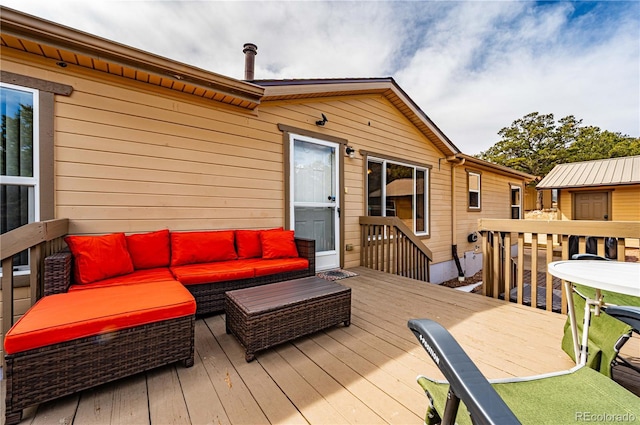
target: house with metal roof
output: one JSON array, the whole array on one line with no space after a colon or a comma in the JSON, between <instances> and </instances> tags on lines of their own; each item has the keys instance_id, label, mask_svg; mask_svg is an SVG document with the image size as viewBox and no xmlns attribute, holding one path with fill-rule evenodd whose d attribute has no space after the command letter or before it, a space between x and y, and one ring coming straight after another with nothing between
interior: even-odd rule
<instances>
[{"instance_id":1,"label":"house with metal roof","mask_svg":"<svg viewBox=\"0 0 640 425\"><path fill-rule=\"evenodd\" d=\"M551 172L540 181L537 186L537 190L557 190L558 212L560 219L569 220L640 221L640 156L631 156L590 161L561 164L553 168Z\"/></svg>"}]
</instances>

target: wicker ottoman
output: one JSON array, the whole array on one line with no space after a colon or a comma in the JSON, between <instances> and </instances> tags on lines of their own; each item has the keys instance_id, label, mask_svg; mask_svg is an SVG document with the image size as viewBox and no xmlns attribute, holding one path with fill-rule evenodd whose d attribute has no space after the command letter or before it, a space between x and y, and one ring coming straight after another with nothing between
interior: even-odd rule
<instances>
[{"instance_id":1,"label":"wicker ottoman","mask_svg":"<svg viewBox=\"0 0 640 425\"><path fill-rule=\"evenodd\" d=\"M225 296L226 331L235 335L246 350L245 358L248 363L253 360L257 351L342 323L346 326L350 326L351 308L351 289L335 283L314 276L305 278L227 292Z\"/></svg>"}]
</instances>

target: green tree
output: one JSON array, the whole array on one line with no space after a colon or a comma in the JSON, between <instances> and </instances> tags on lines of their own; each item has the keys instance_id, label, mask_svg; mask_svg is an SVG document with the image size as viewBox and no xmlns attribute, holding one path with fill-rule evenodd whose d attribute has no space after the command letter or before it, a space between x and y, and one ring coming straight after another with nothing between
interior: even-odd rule
<instances>
[{"instance_id":1,"label":"green tree","mask_svg":"<svg viewBox=\"0 0 640 425\"><path fill-rule=\"evenodd\" d=\"M553 114L546 114L542 115L537 112L533 112L513 122L510 127L503 128L497 133L503 138L486 151L479 153L479 158L538 176L545 176L556 164L567 161L567 147L575 140L580 128L581 121L572 116L567 116L556 123Z\"/></svg>"}]
</instances>

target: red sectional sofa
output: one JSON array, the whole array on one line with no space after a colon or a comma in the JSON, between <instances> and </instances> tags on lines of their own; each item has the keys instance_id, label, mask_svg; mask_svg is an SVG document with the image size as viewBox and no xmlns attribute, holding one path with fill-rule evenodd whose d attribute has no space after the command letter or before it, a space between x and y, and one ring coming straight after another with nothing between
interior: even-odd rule
<instances>
[{"instance_id":1,"label":"red sectional sofa","mask_svg":"<svg viewBox=\"0 0 640 425\"><path fill-rule=\"evenodd\" d=\"M224 311L224 295L227 291L315 275L315 241L294 237L294 232L280 228L264 230L230 230L179 232L163 230L141 234L126 235L119 233L101 236L69 236L65 238L70 250L50 256L45 259L45 286L55 292L78 291L116 285L122 285L169 280L176 280L184 285L195 298L198 316Z\"/></svg>"},{"instance_id":2,"label":"red sectional sofa","mask_svg":"<svg viewBox=\"0 0 640 425\"><path fill-rule=\"evenodd\" d=\"M188 368L194 364L194 326L196 314L208 314L223 311L225 291L314 275L315 271L315 241L294 237L293 231L272 229L189 232L171 232L167 230L131 235L121 233L99 236L67 236L65 240L70 249L44 258L44 295L11 328L4 339L6 370L6 425L19 423L24 408L160 366L180 361Z\"/></svg>"}]
</instances>

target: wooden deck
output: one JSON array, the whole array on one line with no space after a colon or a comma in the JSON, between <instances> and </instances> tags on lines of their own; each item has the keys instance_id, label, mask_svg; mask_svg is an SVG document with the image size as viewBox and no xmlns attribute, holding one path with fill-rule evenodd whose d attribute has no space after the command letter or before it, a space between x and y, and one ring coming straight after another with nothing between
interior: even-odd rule
<instances>
[{"instance_id":1,"label":"wooden deck","mask_svg":"<svg viewBox=\"0 0 640 425\"><path fill-rule=\"evenodd\" d=\"M432 318L446 326L463 345L485 374L491 378L528 375L570 368L573 363L559 347L565 316L361 268L354 268L359 275L338 282L352 288L352 322L350 327L338 326L260 353L252 363L245 363L243 350L234 337L225 333L224 314L197 321L195 366L188 369L179 364L162 368L25 410L22 424L247 424L272 423L330 424L347 423L422 423L427 400L414 380L418 374L441 376L405 324L412 318ZM640 353L637 337L626 351Z\"/></svg>"}]
</instances>

